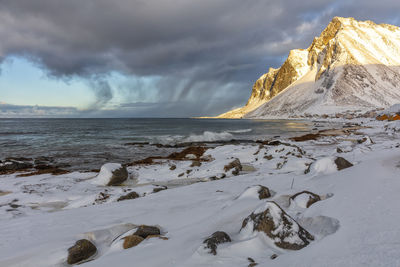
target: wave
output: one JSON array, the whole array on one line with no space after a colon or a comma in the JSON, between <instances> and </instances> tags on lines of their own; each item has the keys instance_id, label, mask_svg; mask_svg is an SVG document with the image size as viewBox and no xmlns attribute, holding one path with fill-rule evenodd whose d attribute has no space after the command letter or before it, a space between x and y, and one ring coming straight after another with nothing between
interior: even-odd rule
<instances>
[{"instance_id":1,"label":"wave","mask_svg":"<svg viewBox=\"0 0 400 267\"><path fill-rule=\"evenodd\" d=\"M206 131L201 134L194 134L187 136L176 135L172 136L171 135L165 136L161 136L153 138L151 143L169 144L172 145L181 143L200 142L207 142L224 141L234 139L234 135L226 131L220 132L216 132Z\"/></svg>"},{"instance_id":2,"label":"wave","mask_svg":"<svg viewBox=\"0 0 400 267\"><path fill-rule=\"evenodd\" d=\"M252 129L240 129L238 130L229 130L226 132L233 133L247 133L252 131Z\"/></svg>"},{"instance_id":3,"label":"wave","mask_svg":"<svg viewBox=\"0 0 400 267\"><path fill-rule=\"evenodd\" d=\"M207 141L205 142L220 141L229 140L233 139L234 136L230 133L226 131L218 133L218 132L205 131L203 134L197 135L190 135L190 136L183 139L183 142L202 142Z\"/></svg>"},{"instance_id":4,"label":"wave","mask_svg":"<svg viewBox=\"0 0 400 267\"><path fill-rule=\"evenodd\" d=\"M201 134L192 134L187 136L179 135L168 135L153 137L151 143L169 144L172 145L181 143L200 142L208 142L227 141L235 139L235 134L239 134L251 132L253 129L241 129L237 130L228 130L220 132L205 131Z\"/></svg>"}]
</instances>

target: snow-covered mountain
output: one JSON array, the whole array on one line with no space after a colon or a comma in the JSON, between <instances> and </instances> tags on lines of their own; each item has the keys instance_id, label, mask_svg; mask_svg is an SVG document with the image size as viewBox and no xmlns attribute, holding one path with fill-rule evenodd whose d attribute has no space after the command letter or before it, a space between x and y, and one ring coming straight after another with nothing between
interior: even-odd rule
<instances>
[{"instance_id":1,"label":"snow-covered mountain","mask_svg":"<svg viewBox=\"0 0 400 267\"><path fill-rule=\"evenodd\" d=\"M386 107L400 102L400 28L392 25L384 24L376 24L371 21L358 21L352 18L335 17L319 37L314 38L312 44L306 49L299 49L291 50L288 57L281 67L277 69L270 68L269 72L261 76L254 84L251 96L245 106L220 115L219 118L253 118L283 116L293 116L306 113L316 114L333 113L345 110L359 110Z\"/></svg>"}]
</instances>

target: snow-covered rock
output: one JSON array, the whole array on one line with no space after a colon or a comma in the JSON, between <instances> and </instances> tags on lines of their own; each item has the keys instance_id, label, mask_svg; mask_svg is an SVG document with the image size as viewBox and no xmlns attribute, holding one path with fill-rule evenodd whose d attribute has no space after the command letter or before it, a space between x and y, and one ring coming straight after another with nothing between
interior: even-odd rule
<instances>
[{"instance_id":1,"label":"snow-covered rock","mask_svg":"<svg viewBox=\"0 0 400 267\"><path fill-rule=\"evenodd\" d=\"M339 170L345 169L350 167L354 165L352 164L345 159L341 157L326 157L318 160L314 163L312 165L312 169L316 172L314 173L323 174L330 174L335 172Z\"/></svg>"},{"instance_id":2,"label":"snow-covered rock","mask_svg":"<svg viewBox=\"0 0 400 267\"><path fill-rule=\"evenodd\" d=\"M312 168L316 173L321 174L330 174L335 172L338 171L338 170L333 157L326 157L318 160L316 162L312 164Z\"/></svg>"},{"instance_id":3,"label":"snow-covered rock","mask_svg":"<svg viewBox=\"0 0 400 267\"><path fill-rule=\"evenodd\" d=\"M125 181L128 177L128 173L126 167L125 167L118 163L105 163L101 168L99 174L92 180L93 184L108 186L118 185Z\"/></svg>"},{"instance_id":4,"label":"snow-covered rock","mask_svg":"<svg viewBox=\"0 0 400 267\"><path fill-rule=\"evenodd\" d=\"M318 195L314 193L308 191L304 191L297 193L290 197L290 203L302 208L308 208L313 204L321 200L321 197Z\"/></svg>"},{"instance_id":5,"label":"snow-covered rock","mask_svg":"<svg viewBox=\"0 0 400 267\"><path fill-rule=\"evenodd\" d=\"M256 118L282 116L295 116L306 113L317 114L329 114L349 110L370 110L377 107L384 108L400 102L400 91L398 85L400 81L400 28L392 25L382 24L376 24L370 21L357 21L352 18L335 17L318 38L317 36L306 50L298 49L290 51L288 58L279 69L270 69L268 73L261 76L255 83L249 100L245 107L236 109L220 115L221 118Z\"/></svg>"},{"instance_id":6,"label":"snow-covered rock","mask_svg":"<svg viewBox=\"0 0 400 267\"><path fill-rule=\"evenodd\" d=\"M269 201L259 207L250 215L244 220L240 231L243 236L253 236L255 232L263 232L272 243L279 248L291 250L298 250L303 248L309 244L314 238L309 232L302 227L282 209L274 202Z\"/></svg>"},{"instance_id":7,"label":"snow-covered rock","mask_svg":"<svg viewBox=\"0 0 400 267\"><path fill-rule=\"evenodd\" d=\"M243 193L241 193L237 199L251 198L262 199L270 198L271 196L270 190L266 187L261 185L255 185L257 186L252 186L247 188Z\"/></svg>"}]
</instances>

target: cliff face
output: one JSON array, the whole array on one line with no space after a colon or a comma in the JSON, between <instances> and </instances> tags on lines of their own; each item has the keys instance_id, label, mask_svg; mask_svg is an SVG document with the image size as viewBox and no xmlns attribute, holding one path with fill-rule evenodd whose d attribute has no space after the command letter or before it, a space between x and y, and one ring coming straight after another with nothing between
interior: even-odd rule
<instances>
[{"instance_id":1,"label":"cliff face","mask_svg":"<svg viewBox=\"0 0 400 267\"><path fill-rule=\"evenodd\" d=\"M244 107L222 114L220 118L291 116L306 112L313 113L330 113L345 109L350 110L377 107L385 107L400 102L400 28L391 25L383 24L378 25L370 21L360 22L350 18L335 17L319 37L314 38L312 44L305 50L298 49L290 51L288 58L278 70L270 68L269 72L263 75L255 82L250 99Z\"/></svg>"}]
</instances>

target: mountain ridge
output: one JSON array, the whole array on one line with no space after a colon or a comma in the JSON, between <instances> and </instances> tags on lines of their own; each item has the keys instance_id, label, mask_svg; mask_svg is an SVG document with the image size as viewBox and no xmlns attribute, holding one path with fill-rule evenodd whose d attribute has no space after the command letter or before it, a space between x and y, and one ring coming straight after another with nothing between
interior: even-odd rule
<instances>
[{"instance_id":1,"label":"mountain ridge","mask_svg":"<svg viewBox=\"0 0 400 267\"><path fill-rule=\"evenodd\" d=\"M254 83L251 96L245 106L219 115L217 118L251 118L285 116L289 117L303 113L332 113L343 110L381 108L400 102L400 38L400 28L389 24L376 24L371 21L358 21L353 18L334 17L318 38L316 36L308 48L291 50L287 58L279 69L271 68Z\"/></svg>"}]
</instances>

